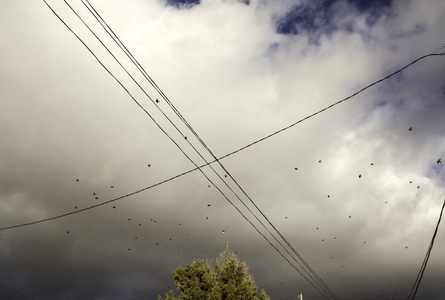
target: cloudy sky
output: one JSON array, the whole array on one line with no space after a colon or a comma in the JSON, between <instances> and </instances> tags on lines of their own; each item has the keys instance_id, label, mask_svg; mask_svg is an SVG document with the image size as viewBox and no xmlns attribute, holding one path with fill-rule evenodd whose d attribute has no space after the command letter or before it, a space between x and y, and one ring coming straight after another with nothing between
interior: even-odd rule
<instances>
[{"instance_id":1,"label":"cloudy sky","mask_svg":"<svg viewBox=\"0 0 445 300\"><path fill-rule=\"evenodd\" d=\"M173 288L172 270L197 258L216 257L228 244L248 266L258 286L264 288L272 299L295 299L301 292L305 299L325 299L299 272L305 273L267 230L279 237L255 207L254 203L324 282L340 299L406 299L419 271L434 232L445 196L445 160L445 56L429 56L385 81L278 134L227 157L216 163L156 186L147 188L213 160L212 156L112 40L80 0L67 1L141 86L143 92L63 1L47 0L53 9L96 55L97 60L42 1L3 0L0 12L0 87L0 286L0 299L51 299L153 299ZM222 157L290 125L350 95L427 54L444 52L445 4L443 0L317 1L299 0L219 0L185 1L163 0L89 0L95 8L216 157ZM445 229L440 227L417 299L445 299ZM28 226L5 228L74 212L65 217Z\"/></svg>"}]
</instances>

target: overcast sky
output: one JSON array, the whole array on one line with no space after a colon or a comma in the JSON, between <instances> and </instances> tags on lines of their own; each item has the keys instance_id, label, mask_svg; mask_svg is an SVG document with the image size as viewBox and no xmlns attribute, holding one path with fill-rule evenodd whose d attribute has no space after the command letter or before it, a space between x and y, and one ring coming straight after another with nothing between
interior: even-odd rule
<instances>
[{"instance_id":1,"label":"overcast sky","mask_svg":"<svg viewBox=\"0 0 445 300\"><path fill-rule=\"evenodd\" d=\"M295 299L301 292L305 299L325 299L241 215L234 206L291 262L290 257L229 189L233 191L278 238L231 176L332 291L341 299L407 299L431 240L445 196L445 160L445 56L431 56L420 61L382 83L291 128L221 160L230 175L217 164L211 165L224 182L207 166L201 172L195 171L163 184L101 206L47 222L0 231L0 284L33 299L153 299L173 288L172 270L199 258L216 257L228 244L248 266L258 286L265 289L272 299ZM148 0L89 0L217 158L221 157L305 118L445 45L445 2L441 0L322 1L296 0L204 0L200 1ZM4 228L69 213L136 192L205 163L192 146L208 161L214 160L162 98L115 45L80 0L67 1L143 87L154 103L141 91L63 1L47 0L50 5L148 113L142 109L42 1L1 0L0 21L0 228ZM417 299L445 299L445 229L442 225L438 233ZM27 299L0 286L0 299ZM178 129L180 133L161 115L159 107Z\"/></svg>"}]
</instances>

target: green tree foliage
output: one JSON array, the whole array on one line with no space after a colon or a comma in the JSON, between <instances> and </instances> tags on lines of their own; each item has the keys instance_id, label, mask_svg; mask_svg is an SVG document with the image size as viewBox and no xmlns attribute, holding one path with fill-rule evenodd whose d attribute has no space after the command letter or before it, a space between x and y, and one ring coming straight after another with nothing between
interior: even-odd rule
<instances>
[{"instance_id":1,"label":"green tree foliage","mask_svg":"<svg viewBox=\"0 0 445 300\"><path fill-rule=\"evenodd\" d=\"M235 254L226 248L220 255L214 264L207 259L201 259L195 260L192 264L188 264L185 268L179 267L174 271L172 275L175 280L175 288L181 295L175 296L173 291L169 291L164 298L158 295L158 300L271 300L263 289L258 294L258 289L254 282L252 276L248 274L248 268L246 264L238 260Z\"/></svg>"}]
</instances>

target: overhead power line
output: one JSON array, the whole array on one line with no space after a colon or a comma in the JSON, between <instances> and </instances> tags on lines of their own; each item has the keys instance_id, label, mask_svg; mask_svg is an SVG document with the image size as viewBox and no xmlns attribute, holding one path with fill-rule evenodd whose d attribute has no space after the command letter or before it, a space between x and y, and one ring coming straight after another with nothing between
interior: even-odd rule
<instances>
[{"instance_id":1,"label":"overhead power line","mask_svg":"<svg viewBox=\"0 0 445 300\"><path fill-rule=\"evenodd\" d=\"M132 99L152 120L158 127L181 151L195 166L206 178L240 214L275 250L315 288L326 298L332 297L333 293L332 291L326 292L322 285L323 292L318 289L311 281L306 278L304 274L283 255L279 250L242 212L224 193L203 171L184 151L159 124L151 115L134 97L129 91L109 70L86 44L63 20L52 8L45 0L43 0L45 3L56 16L69 30L87 49L100 64L127 93ZM242 203L246 207L277 241L276 237L272 234L256 216L245 204L227 184L218 173L218 176L229 188ZM141 87L127 71L123 66L102 42L101 43L108 51L112 56L134 81L142 90ZM66 0L64 1L67 5L93 34L98 39L97 35L92 31L68 3ZM200 153L200 155L208 166L209 164ZM279 242L282 247L290 254L284 246ZM174 127L179 131L179 130L175 125ZM212 171L216 172L212 167ZM195 151L199 152L193 147ZM144 91L145 94L151 99ZM316 279L315 282L317 284Z\"/></svg>"},{"instance_id":2,"label":"overhead power line","mask_svg":"<svg viewBox=\"0 0 445 300\"><path fill-rule=\"evenodd\" d=\"M201 144L211 155L225 172L234 182L237 186L284 241L301 261L303 265L298 261L263 223L251 210L244 202L212 167L210 167L244 206L279 244L309 276L315 282L320 283L322 288L328 295L332 295L336 298L335 294L322 280L301 256L291 245L287 239L283 236L262 211L240 185L237 181L222 164L184 117L149 75L138 61L101 16L88 0L81 0L84 5L96 19L108 34L139 70L144 77L161 96L172 109L179 118L193 134ZM207 164L208 162L197 150L196 148L192 146L194 149ZM94 35L106 49L110 52L106 46L100 40L94 32ZM151 99L145 92L140 85L136 83L144 92L147 96ZM171 120L162 112L165 117L171 122ZM119 63L125 70L129 74L120 62ZM134 78L130 75L131 78L136 82ZM160 107L156 106L160 110L162 111ZM175 125L175 129L179 130ZM113 54L112 56L117 60ZM303 276L306 280L308 279L304 276ZM87 26L90 31L92 30Z\"/></svg>"},{"instance_id":3,"label":"overhead power line","mask_svg":"<svg viewBox=\"0 0 445 300\"><path fill-rule=\"evenodd\" d=\"M368 88L375 84L376 84L396 74L412 64L413 64L419 60L429 56L436 55L442 55L445 53L440 53L442 54L432 54L422 57L403 68L396 72L370 85L354 94L327 107L303 119L302 119L295 123L274 133L254 142L248 145L218 159L213 154L210 150L191 127L185 119L179 113L176 109L171 103L170 101L166 101L178 115L184 122L187 126L194 134L205 148L211 153L214 159L213 161L209 162L208 162L203 158L206 162L207 163L203 165L198 167L195 163L193 164L197 167L196 168L188 171L164 181L163 183L166 182L190 172L201 168L204 166L209 165L217 161L220 165L243 192L255 206L266 219L269 223L279 234L286 242L291 249L296 253L295 249L292 248L292 247L277 230L273 225L261 211L244 191L241 187L232 176L231 176L220 162L219 160L234 154L259 142L290 128L305 120L318 114L340 103L349 99ZM110 74L127 92L140 107L151 117L145 109L139 104L122 84L112 75L98 59L93 53L92 53L101 64ZM145 188L139 191L108 201L105 202L107 203L99 204L100 205L103 205L112 201L116 201L123 198L123 197L127 197L136 193L138 193L144 190L148 189L149 188ZM56 217L57 218L68 215L73 214L71 213L67 214L66 214ZM73 213L78 213L83 211L84 210L80 210ZM65 23L65 22L59 18L59 19L68 27ZM162 95L166 96L161 92L163 91L158 91ZM98 206L97 204L91 207L92 208ZM70 29L76 37L78 36ZM91 50L82 42L90 51L91 53ZM50 218L46 220L54 219L55 218ZM48 2L47 4L45 0L44 1L49 7ZM180 150L188 157L182 150L182 149ZM31 223L34 224L38 222L36 222ZM51 9L54 13L56 13L55 12ZM155 120L152 117L153 121ZM180 148L176 143L175 144ZM204 174L204 176L208 177ZM28 224L26 225L30 225L32 224ZM159 124L158 127L160 127ZM85 4L83 1L82 2ZM147 96L150 98L148 95ZM156 121L155 122L157 125Z\"/></svg>"},{"instance_id":4,"label":"overhead power line","mask_svg":"<svg viewBox=\"0 0 445 300\"><path fill-rule=\"evenodd\" d=\"M428 261L434 244L435 238L437 234L438 228L442 217L443 211L445 207L445 199L441 209L441 210L438 222L437 223L433 236L426 254L423 262L416 279L408 297L408 300L413 300L415 297L419 287L425 271L426 267Z\"/></svg>"},{"instance_id":5,"label":"overhead power line","mask_svg":"<svg viewBox=\"0 0 445 300\"><path fill-rule=\"evenodd\" d=\"M190 170L151 186L137 191L102 203L84 209L69 213L46 219L19 225L2 228L0 230L4 230L34 224L56 219L73 214L82 212L86 210L94 208L98 206L104 205L113 201L116 201L121 199L141 192L150 188L169 181L196 170L205 166L211 164L245 149L257 143L292 127L299 123L316 115L340 103L349 99L373 85L378 83L398 73L413 64L422 59L433 55L431 54L419 58L403 68L376 82L373 83L354 94L331 105L313 114L294 123L289 126L282 129L250 144L214 160L203 165ZM439 54L433 54L436 55L444 55L444 52Z\"/></svg>"}]
</instances>

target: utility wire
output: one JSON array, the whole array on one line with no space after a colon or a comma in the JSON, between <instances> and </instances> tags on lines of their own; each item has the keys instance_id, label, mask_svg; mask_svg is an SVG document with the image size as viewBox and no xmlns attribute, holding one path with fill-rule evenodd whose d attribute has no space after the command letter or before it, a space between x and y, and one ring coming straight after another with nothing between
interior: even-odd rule
<instances>
[{"instance_id":1,"label":"utility wire","mask_svg":"<svg viewBox=\"0 0 445 300\"><path fill-rule=\"evenodd\" d=\"M387 79L403 70L416 62L429 56L438 55L444 55L445 53L438 54L431 54L423 56L401 69L378 81L366 87L352 95L333 104L325 108L290 125L261 139L256 141L226 155L219 158L214 160L203 165L190 170L154 185L137 191L114 199L105 202L100 204L94 205L84 209L69 213L50 218L44 219L39 221L1 228L0 230L4 230L13 228L35 224L59 218L70 215L75 213L79 213L85 210L91 209L98 206L104 205L110 202L119 200L126 197L139 193L150 188L174 179L211 164L220 160L243 150L251 146L290 128L332 107L353 97L359 93L372 86L382 81ZM116 81L128 92L128 90L111 74ZM57 16L53 9L52 9L45 0L44 1ZM110 73L100 61L98 62ZM59 18L68 28L65 22ZM83 42L82 43L89 49ZM73 34L77 36L73 31ZM96 56L92 53L96 58L98 60ZM291 249L295 252L295 249ZM439 48L437 51L442 48Z\"/></svg>"},{"instance_id":2,"label":"utility wire","mask_svg":"<svg viewBox=\"0 0 445 300\"><path fill-rule=\"evenodd\" d=\"M88 0L85 1L89 4L88 5L82 0L84 5L96 19L103 28L139 70L144 77L157 91L166 102L194 135L205 149L210 153L215 160L225 172L235 183L238 187L273 228L302 262L304 266L297 260L264 224L252 211L244 202L212 167L211 168L237 198L275 240L314 281L321 285L322 289L329 295L333 295L335 298L339 298L335 294L321 279L309 265L301 256L290 244L260 209L239 184L236 180L221 163L205 143L182 115L149 75L119 38L109 26L96 9L91 4ZM127 73L151 100L151 99L138 83L135 80L125 69L120 62L118 62L125 70ZM117 60L100 39L93 33L94 35L115 59ZM207 164L209 162L198 152L196 148L192 146L193 148ZM173 122L162 112L159 106L156 106L171 123ZM179 130L175 125L174 127L179 131ZM83 23L91 30L82 20ZM309 272L304 267L308 268Z\"/></svg>"},{"instance_id":3,"label":"utility wire","mask_svg":"<svg viewBox=\"0 0 445 300\"><path fill-rule=\"evenodd\" d=\"M162 131L162 132L168 136L183 153L207 179L210 183L216 187L217 189L234 208L242 215L244 219L250 223L254 228L275 250L295 269L315 288L327 299L328 299L317 287L304 276L298 268L289 261L289 259L284 256L276 246L272 244L268 238L251 222L242 212L224 193L201 169L183 150L166 132L155 120L148 112L132 95L129 91L105 66L98 58L93 52L83 41L61 18L52 8L45 0L43 0L45 3L51 10L59 19L76 37L89 51L96 59L106 71L110 74L127 93L140 108L144 110L146 113L155 123ZM73 213L69 213L57 217L49 218L47 219L53 219L61 217ZM39 222L39 221L31 223L35 224ZM64 2L71 8L66 1ZM208 161L205 165L209 165Z\"/></svg>"},{"instance_id":4,"label":"utility wire","mask_svg":"<svg viewBox=\"0 0 445 300\"><path fill-rule=\"evenodd\" d=\"M79 210L57 216L40 220L38 221L0 228L0 230L5 230L25 226L31 225L48 221L64 217L70 215L78 213L119 200L133 195L139 193L148 189L167 182L192 172L207 165L205 164L190 170L182 173L153 185L139 190L135 192L127 194L117 198ZM287 127L250 144L225 155L216 160L210 162L207 164L211 164L217 161L225 158L243 150L263 140L290 128L301 122L310 118L340 103L349 99L368 88L384 80L385 80L398 73L420 60L433 55L432 54L423 56L409 64L399 70L380 80L373 83L362 89L356 93L325 108L311 115L306 117ZM444 55L445 53L441 53L439 54L433 54L436 55ZM55 13L51 7L49 8ZM48 6L48 4L44 1ZM64 24L63 20L61 20Z\"/></svg>"},{"instance_id":5,"label":"utility wire","mask_svg":"<svg viewBox=\"0 0 445 300\"><path fill-rule=\"evenodd\" d=\"M421 282L428 261L433 247L435 238L437 233L440 222L442 217L443 211L445 207L445 199L442 207L440 215L430 244L428 249L421 267L414 284L408 297L408 299L409 299L413 300L415 297Z\"/></svg>"}]
</instances>

